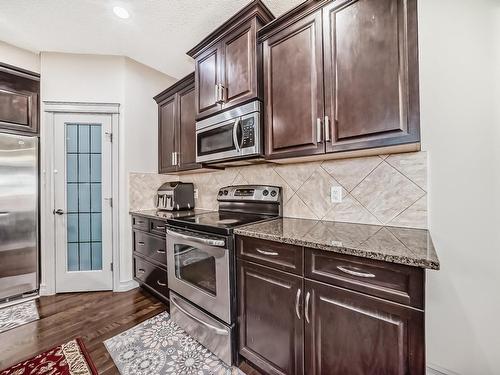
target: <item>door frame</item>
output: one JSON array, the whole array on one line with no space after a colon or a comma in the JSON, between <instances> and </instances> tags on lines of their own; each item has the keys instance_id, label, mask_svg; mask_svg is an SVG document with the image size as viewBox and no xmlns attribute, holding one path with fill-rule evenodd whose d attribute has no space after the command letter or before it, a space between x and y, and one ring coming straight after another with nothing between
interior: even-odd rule
<instances>
[{"instance_id":1,"label":"door frame","mask_svg":"<svg viewBox=\"0 0 500 375\"><path fill-rule=\"evenodd\" d=\"M111 122L112 136L112 226L113 230L112 239L112 262L113 266L112 285L113 290L120 290L120 268L119 207L119 135L119 131L120 103L91 103L43 101L44 123L40 130L40 149L44 151L40 153L40 196L41 200L40 209L40 266L41 270L40 285L40 295L54 295L56 290L56 252L55 239L54 196L55 192L54 185L54 146L55 114L94 114L109 116Z\"/></svg>"}]
</instances>

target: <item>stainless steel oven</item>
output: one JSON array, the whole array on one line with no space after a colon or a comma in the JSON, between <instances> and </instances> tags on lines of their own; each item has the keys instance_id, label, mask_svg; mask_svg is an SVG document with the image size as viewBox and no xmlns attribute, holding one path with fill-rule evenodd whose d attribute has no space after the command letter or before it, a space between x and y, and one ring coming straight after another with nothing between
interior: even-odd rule
<instances>
[{"instance_id":1,"label":"stainless steel oven","mask_svg":"<svg viewBox=\"0 0 500 375\"><path fill-rule=\"evenodd\" d=\"M260 101L254 101L218 114L203 120L196 123L196 162L217 162L245 158L255 156L260 156L262 151L261 138L261 121L262 105Z\"/></svg>"},{"instance_id":2,"label":"stainless steel oven","mask_svg":"<svg viewBox=\"0 0 500 375\"><path fill-rule=\"evenodd\" d=\"M189 230L170 227L167 230L167 256L168 284L170 289L228 324L232 324L231 303L231 281L232 237L207 234Z\"/></svg>"}]
</instances>

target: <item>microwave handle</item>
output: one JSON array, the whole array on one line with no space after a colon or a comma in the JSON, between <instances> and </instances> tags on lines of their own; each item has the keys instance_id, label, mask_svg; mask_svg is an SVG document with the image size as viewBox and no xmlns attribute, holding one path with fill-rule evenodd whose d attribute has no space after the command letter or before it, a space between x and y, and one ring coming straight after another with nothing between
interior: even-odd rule
<instances>
[{"instance_id":1,"label":"microwave handle","mask_svg":"<svg viewBox=\"0 0 500 375\"><path fill-rule=\"evenodd\" d=\"M237 153L238 152L240 152L241 148L241 144L242 140L239 140L238 137L238 129L240 125L241 121L241 118L237 118L233 126L233 141L235 145ZM242 139L242 132L240 132L241 136Z\"/></svg>"}]
</instances>

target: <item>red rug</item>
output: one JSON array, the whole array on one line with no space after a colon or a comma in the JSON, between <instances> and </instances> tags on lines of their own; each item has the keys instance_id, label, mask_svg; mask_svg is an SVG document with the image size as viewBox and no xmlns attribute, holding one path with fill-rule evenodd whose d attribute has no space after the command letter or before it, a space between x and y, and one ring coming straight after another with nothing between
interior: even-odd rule
<instances>
[{"instance_id":1,"label":"red rug","mask_svg":"<svg viewBox=\"0 0 500 375\"><path fill-rule=\"evenodd\" d=\"M69 342L58 346L52 349L42 353L26 361L17 364L5 370L0 371L0 375L93 375L99 375L81 339L77 338Z\"/></svg>"}]
</instances>

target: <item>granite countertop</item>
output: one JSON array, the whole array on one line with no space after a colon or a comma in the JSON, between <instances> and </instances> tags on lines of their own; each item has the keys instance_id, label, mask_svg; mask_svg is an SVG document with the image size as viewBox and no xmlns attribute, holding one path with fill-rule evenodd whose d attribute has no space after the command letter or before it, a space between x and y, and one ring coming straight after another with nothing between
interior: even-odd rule
<instances>
[{"instance_id":1,"label":"granite countertop","mask_svg":"<svg viewBox=\"0 0 500 375\"><path fill-rule=\"evenodd\" d=\"M296 245L378 260L418 267L439 270L440 264L428 230L371 225L288 218L281 218L273 220L240 227L234 230L235 234Z\"/></svg>"},{"instance_id":2,"label":"granite countertop","mask_svg":"<svg viewBox=\"0 0 500 375\"><path fill-rule=\"evenodd\" d=\"M134 215L151 218L153 219L164 220L183 217L201 213L211 212L213 211L200 209L177 211L158 211L155 209L148 209L146 210L133 210L129 211L129 214Z\"/></svg>"}]
</instances>

